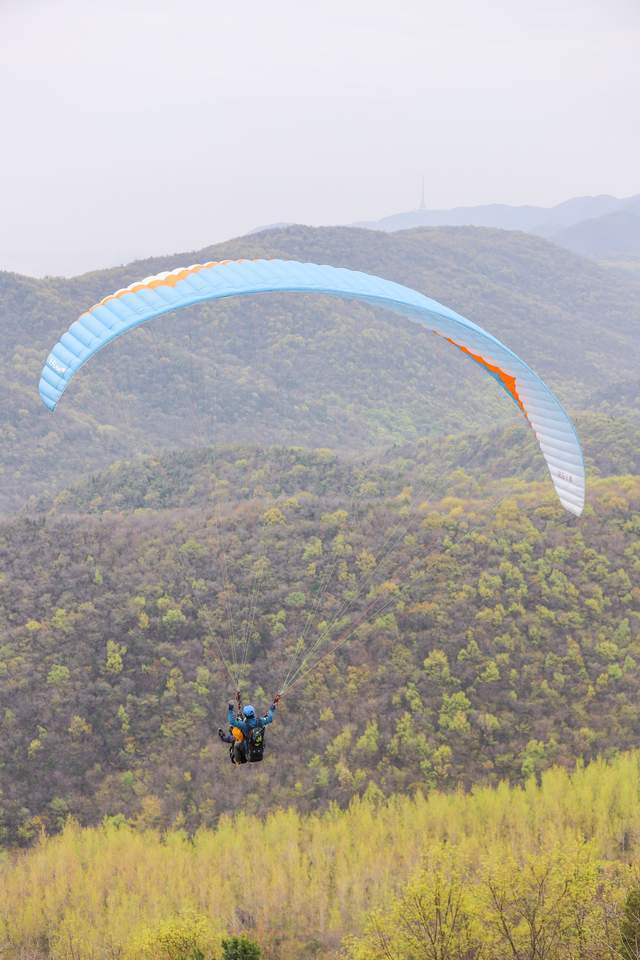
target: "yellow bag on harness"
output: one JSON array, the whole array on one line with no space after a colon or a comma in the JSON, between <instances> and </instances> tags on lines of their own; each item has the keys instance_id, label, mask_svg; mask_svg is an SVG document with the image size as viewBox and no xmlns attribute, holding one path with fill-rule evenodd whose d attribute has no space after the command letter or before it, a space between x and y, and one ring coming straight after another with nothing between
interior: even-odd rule
<instances>
[{"instance_id":1,"label":"yellow bag on harness","mask_svg":"<svg viewBox=\"0 0 640 960\"><path fill-rule=\"evenodd\" d=\"M242 743L244 740L244 734L239 728L234 726L231 730L233 736L238 743Z\"/></svg>"}]
</instances>

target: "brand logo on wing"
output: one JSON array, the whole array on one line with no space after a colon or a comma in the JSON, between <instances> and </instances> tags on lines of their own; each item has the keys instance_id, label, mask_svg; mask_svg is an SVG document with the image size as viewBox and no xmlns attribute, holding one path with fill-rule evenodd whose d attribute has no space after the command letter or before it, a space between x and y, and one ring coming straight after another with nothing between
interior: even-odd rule
<instances>
[{"instance_id":1,"label":"brand logo on wing","mask_svg":"<svg viewBox=\"0 0 640 960\"><path fill-rule=\"evenodd\" d=\"M560 470L557 471L557 476L561 479L569 483L573 483L574 481L572 475Z\"/></svg>"},{"instance_id":2,"label":"brand logo on wing","mask_svg":"<svg viewBox=\"0 0 640 960\"><path fill-rule=\"evenodd\" d=\"M61 375L65 373L67 368L59 361L52 355L50 355L47 360L47 364L56 372Z\"/></svg>"}]
</instances>

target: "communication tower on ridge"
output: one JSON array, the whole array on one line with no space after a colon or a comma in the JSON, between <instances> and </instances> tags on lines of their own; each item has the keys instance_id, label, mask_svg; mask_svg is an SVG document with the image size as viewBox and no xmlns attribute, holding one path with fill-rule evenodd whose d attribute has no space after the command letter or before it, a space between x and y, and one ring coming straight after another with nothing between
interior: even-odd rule
<instances>
[{"instance_id":1,"label":"communication tower on ridge","mask_svg":"<svg viewBox=\"0 0 640 960\"><path fill-rule=\"evenodd\" d=\"M425 180L424 175L422 175L421 184L421 197L420 204L418 210L422 211L426 210L425 197Z\"/></svg>"}]
</instances>

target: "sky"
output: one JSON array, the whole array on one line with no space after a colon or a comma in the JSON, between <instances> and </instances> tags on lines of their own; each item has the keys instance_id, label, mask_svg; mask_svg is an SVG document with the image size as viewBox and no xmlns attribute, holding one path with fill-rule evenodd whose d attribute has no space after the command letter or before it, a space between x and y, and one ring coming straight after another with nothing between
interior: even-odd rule
<instances>
[{"instance_id":1,"label":"sky","mask_svg":"<svg viewBox=\"0 0 640 960\"><path fill-rule=\"evenodd\" d=\"M147 256L193 250L277 221L330 225L372 219L418 207L423 174L427 207L437 208L493 202L551 205L573 196L608 193L623 197L640 192L638 103L640 99L640 3L636 0L403 0L324 0L320 5L291 0L230 2L226 0L0 0L0 106L4 136L0 140L0 268L35 275L70 275Z\"/></svg>"}]
</instances>

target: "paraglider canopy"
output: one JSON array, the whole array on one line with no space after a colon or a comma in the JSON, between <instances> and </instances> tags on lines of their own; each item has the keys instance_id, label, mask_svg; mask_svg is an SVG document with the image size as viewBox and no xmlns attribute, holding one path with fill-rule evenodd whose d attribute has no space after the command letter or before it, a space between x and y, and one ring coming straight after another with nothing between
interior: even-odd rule
<instances>
[{"instance_id":1,"label":"paraglider canopy","mask_svg":"<svg viewBox=\"0 0 640 960\"><path fill-rule=\"evenodd\" d=\"M580 515L584 507L585 475L582 453L573 425L554 394L524 361L488 332L445 306L412 289L376 276L333 266L278 260L239 260L198 264L149 277L106 297L80 317L59 340L47 358L40 381L40 394L45 405L53 411L72 377L83 364L109 342L139 325L160 315L198 302L267 292L292 292L313 293L363 301L387 308L411 318L446 340L486 370L510 396L534 429L561 503L571 514Z\"/></svg>"}]
</instances>

